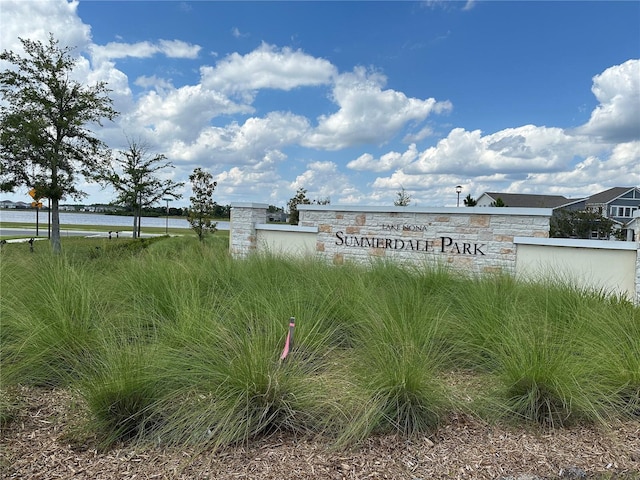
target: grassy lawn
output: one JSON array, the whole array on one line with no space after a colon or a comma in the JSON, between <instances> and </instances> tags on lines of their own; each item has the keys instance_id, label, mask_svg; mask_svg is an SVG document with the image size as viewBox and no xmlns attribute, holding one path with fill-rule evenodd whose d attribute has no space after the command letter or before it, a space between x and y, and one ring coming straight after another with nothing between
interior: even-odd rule
<instances>
[{"instance_id":1,"label":"grassy lawn","mask_svg":"<svg viewBox=\"0 0 640 480\"><path fill-rule=\"evenodd\" d=\"M45 246L31 253L17 245L4 245L0 267L1 369L3 390L22 385L70 388L79 393L91 413L85 428L107 445L117 441L218 446L242 443L274 430L325 436L338 446L358 444L373 434L393 432L408 437L429 433L458 413L496 422L551 427L606 423L640 416L640 309L627 301L554 283L521 283L508 276L465 277L443 269L404 268L388 263L333 266L311 258L294 260L263 255L233 261L228 254L228 232L218 232L201 244L193 236L131 240L63 238L63 256L52 256ZM294 343L288 358L280 359L291 316L295 318ZM0 402L0 419L12 417L7 402Z\"/></svg>"}]
</instances>

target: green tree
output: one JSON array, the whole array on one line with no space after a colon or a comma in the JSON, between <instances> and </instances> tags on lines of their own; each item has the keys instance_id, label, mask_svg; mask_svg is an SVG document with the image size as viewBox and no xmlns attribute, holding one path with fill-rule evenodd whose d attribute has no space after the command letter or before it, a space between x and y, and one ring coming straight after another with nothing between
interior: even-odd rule
<instances>
[{"instance_id":1,"label":"green tree","mask_svg":"<svg viewBox=\"0 0 640 480\"><path fill-rule=\"evenodd\" d=\"M467 207L472 207L477 205L477 201L470 195L472 194L468 194L464 199L464 205Z\"/></svg>"},{"instance_id":2,"label":"green tree","mask_svg":"<svg viewBox=\"0 0 640 480\"><path fill-rule=\"evenodd\" d=\"M555 210L550 220L550 237L555 238L574 238L589 239L594 237L594 235L598 238L607 239L614 234L615 224L613 220L604 217L599 213L587 211Z\"/></svg>"},{"instance_id":3,"label":"green tree","mask_svg":"<svg viewBox=\"0 0 640 480\"><path fill-rule=\"evenodd\" d=\"M0 108L0 190L13 191L20 186L35 188L38 197L51 199L51 239L53 252L61 252L59 214L59 201L67 196L78 198L84 195L76 186L78 175L91 179L109 165L108 147L87 128L88 124L100 125L103 119L113 120L117 116L104 81L87 87L72 79L72 73L76 63L70 54L71 48L62 48L51 34L48 43L25 39L20 39L26 53L24 57L5 50L0 55L0 59L12 66L0 72L0 92L4 101Z\"/></svg>"},{"instance_id":4,"label":"green tree","mask_svg":"<svg viewBox=\"0 0 640 480\"><path fill-rule=\"evenodd\" d=\"M301 187L297 191L295 196L290 199L287 204L289 211L289 223L296 226L299 222L299 216L298 205L305 204L311 204L311 201L306 197L307 190Z\"/></svg>"},{"instance_id":5,"label":"green tree","mask_svg":"<svg viewBox=\"0 0 640 480\"><path fill-rule=\"evenodd\" d=\"M214 209L213 214L214 218L224 218L229 219L230 217L230 213L231 207L229 204L225 205L220 205L216 202L214 202Z\"/></svg>"},{"instance_id":6,"label":"green tree","mask_svg":"<svg viewBox=\"0 0 640 480\"><path fill-rule=\"evenodd\" d=\"M396 198L394 201L394 206L407 206L410 204L411 200L411 195L406 191L404 187L401 187L401 190L396 193Z\"/></svg>"},{"instance_id":7,"label":"green tree","mask_svg":"<svg viewBox=\"0 0 640 480\"><path fill-rule=\"evenodd\" d=\"M157 176L160 171L174 166L169 162L165 162L166 158L163 154L151 155L148 145L139 140L128 139L128 150L121 152L120 156L116 156L113 163L109 168L108 173L102 176L101 180L113 186L117 194L114 204L124 206L130 209L133 214L133 238L139 238L141 230L141 224L142 210L156 204L162 199L168 197L175 199L182 198L175 190L185 185L168 179L162 180Z\"/></svg>"},{"instance_id":8,"label":"green tree","mask_svg":"<svg viewBox=\"0 0 640 480\"><path fill-rule=\"evenodd\" d=\"M193 196L190 197L190 205L187 219L201 242L204 240L204 236L208 233L214 233L216 230L217 222L212 221L216 209L216 205L212 198L218 182L213 181L213 177L211 173L205 171L198 167L193 172L189 177L192 186Z\"/></svg>"},{"instance_id":9,"label":"green tree","mask_svg":"<svg viewBox=\"0 0 640 480\"><path fill-rule=\"evenodd\" d=\"M490 204L491 207L505 207L507 206L504 202L499 196L495 201Z\"/></svg>"},{"instance_id":10,"label":"green tree","mask_svg":"<svg viewBox=\"0 0 640 480\"><path fill-rule=\"evenodd\" d=\"M277 207L274 205L269 205L267 209L267 220L270 222L283 222L286 217L285 212L283 207Z\"/></svg>"}]
</instances>

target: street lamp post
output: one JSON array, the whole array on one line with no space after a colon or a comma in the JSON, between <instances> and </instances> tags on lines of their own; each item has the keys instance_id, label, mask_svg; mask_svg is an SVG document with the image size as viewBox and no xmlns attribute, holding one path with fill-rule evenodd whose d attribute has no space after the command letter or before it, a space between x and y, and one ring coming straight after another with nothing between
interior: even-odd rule
<instances>
[{"instance_id":1,"label":"street lamp post","mask_svg":"<svg viewBox=\"0 0 640 480\"><path fill-rule=\"evenodd\" d=\"M457 207L459 207L460 203L460 193L461 193L463 188L461 185L457 185L455 188L455 190L457 194Z\"/></svg>"},{"instance_id":2,"label":"street lamp post","mask_svg":"<svg viewBox=\"0 0 640 480\"><path fill-rule=\"evenodd\" d=\"M165 234L168 235L168 231L169 215L169 202L173 199L165 198L162 200L166 201L166 223Z\"/></svg>"}]
</instances>

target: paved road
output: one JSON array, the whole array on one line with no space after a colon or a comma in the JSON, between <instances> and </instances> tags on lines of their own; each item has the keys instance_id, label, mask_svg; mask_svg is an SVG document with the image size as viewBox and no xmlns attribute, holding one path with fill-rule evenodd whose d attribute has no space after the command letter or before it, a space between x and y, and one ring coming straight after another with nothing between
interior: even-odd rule
<instances>
[{"instance_id":1,"label":"paved road","mask_svg":"<svg viewBox=\"0 0 640 480\"><path fill-rule=\"evenodd\" d=\"M31 237L43 239L47 239L47 229L45 225L45 228L39 228L39 237L36 237L36 231L35 227L31 228L10 228L0 227L0 236L18 236ZM61 237L79 236L108 238L108 232L102 232L87 230L67 230L61 229L60 233ZM132 231L121 231L118 235L121 238L132 238ZM146 237L157 236L154 234L145 234L143 231L142 236ZM112 238L116 239L116 234L112 232Z\"/></svg>"}]
</instances>

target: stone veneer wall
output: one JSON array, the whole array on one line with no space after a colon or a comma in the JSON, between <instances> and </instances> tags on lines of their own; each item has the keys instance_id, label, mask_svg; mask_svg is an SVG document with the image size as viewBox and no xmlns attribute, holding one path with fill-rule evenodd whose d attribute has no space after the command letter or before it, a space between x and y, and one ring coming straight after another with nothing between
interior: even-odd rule
<instances>
[{"instance_id":1,"label":"stone veneer wall","mask_svg":"<svg viewBox=\"0 0 640 480\"><path fill-rule=\"evenodd\" d=\"M257 249L257 238L255 224L266 223L268 205L256 203L238 203L231 206L230 219L230 254L236 258L243 258Z\"/></svg>"},{"instance_id":2,"label":"stone veneer wall","mask_svg":"<svg viewBox=\"0 0 640 480\"><path fill-rule=\"evenodd\" d=\"M515 236L548 237L551 209L489 208L429 208L407 207L368 207L300 205L300 226L316 226L318 230L316 249L318 254L338 265L346 261L367 262L376 258L390 259L407 264L443 264L472 273L507 271L512 273L515 268L516 248L513 240Z\"/></svg>"}]
</instances>

